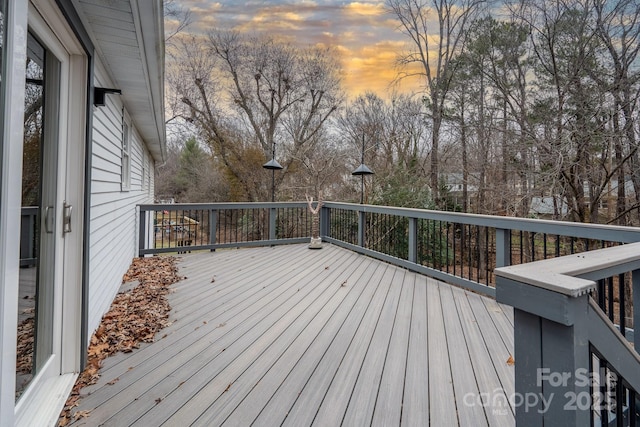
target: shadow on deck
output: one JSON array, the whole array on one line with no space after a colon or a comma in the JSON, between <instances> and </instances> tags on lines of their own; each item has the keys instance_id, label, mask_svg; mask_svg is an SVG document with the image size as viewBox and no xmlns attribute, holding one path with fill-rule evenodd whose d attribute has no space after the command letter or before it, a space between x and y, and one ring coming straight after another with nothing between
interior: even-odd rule
<instances>
[{"instance_id":1,"label":"shadow on deck","mask_svg":"<svg viewBox=\"0 0 640 427\"><path fill-rule=\"evenodd\" d=\"M85 389L78 410L92 412L72 425L155 426L162 425L235 426L314 425L451 426L514 425L514 409L509 401L514 394L514 367L507 362L513 352L513 310L487 298L329 244L321 250L309 250L305 244L200 253L183 255L179 266L186 279L172 286L176 291L169 296L174 324L162 331L156 342L130 353L106 359L99 383Z\"/></svg>"}]
</instances>

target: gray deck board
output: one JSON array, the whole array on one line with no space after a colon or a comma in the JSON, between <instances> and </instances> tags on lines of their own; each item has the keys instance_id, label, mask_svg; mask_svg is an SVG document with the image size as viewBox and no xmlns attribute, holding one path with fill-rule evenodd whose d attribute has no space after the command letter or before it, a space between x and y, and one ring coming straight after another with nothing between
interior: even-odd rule
<instances>
[{"instance_id":1,"label":"gray deck board","mask_svg":"<svg viewBox=\"0 0 640 427\"><path fill-rule=\"evenodd\" d=\"M508 397L498 377L496 370L496 365L506 365L506 359L495 360L491 358L482 335L479 323L467 298L477 296L452 287L456 304L460 317L472 364L481 393L474 399L467 399L468 404L482 406L490 426L511 426L515 424L514 415L508 403ZM496 407L502 403L506 405Z\"/></svg>"},{"instance_id":2,"label":"gray deck board","mask_svg":"<svg viewBox=\"0 0 640 427\"><path fill-rule=\"evenodd\" d=\"M339 425L343 420L352 398L354 389L361 374L361 368L366 357L370 342L375 332L375 327L381 311L390 289L391 280L395 272L394 268L387 268L379 283L371 303L367 308L365 315L359 323L337 370L331 379L331 383L321 406L315 414L314 425ZM305 416L305 412L302 405L298 405L297 410ZM287 425L294 425L293 421Z\"/></svg>"},{"instance_id":3,"label":"gray deck board","mask_svg":"<svg viewBox=\"0 0 640 427\"><path fill-rule=\"evenodd\" d=\"M355 386L351 396L343 422L346 426L365 425L370 425L373 415L384 367L385 358L388 351L394 318L397 311L402 289L402 281L405 272L397 268L391 282L399 286L391 286L381 311L374 333L372 337Z\"/></svg>"},{"instance_id":4,"label":"gray deck board","mask_svg":"<svg viewBox=\"0 0 640 427\"><path fill-rule=\"evenodd\" d=\"M331 336L336 336L331 324L339 323L341 315L337 313L346 294L353 293L354 288L342 284L350 281L351 276L363 274L368 264L367 260L360 259L350 265L330 286L331 291L330 298L318 299L314 301L312 306L305 310L302 316L289 326L282 340L277 341L273 344L280 344L280 348L270 348L272 354L264 354L258 359L243 373L239 379L244 381L245 387L234 396L225 396L224 402L217 401L211 406L198 418L198 422L204 425L221 425L240 402L251 390L251 385L260 386L259 390L254 395L256 399L268 396L267 390L282 382L296 361L301 361L305 350L314 344L323 348L329 334L321 332L329 330ZM252 408L257 409L256 400L248 398L246 407L236 413L249 416ZM247 419L237 421L229 420L230 425L247 425L253 420ZM230 391L237 391L236 382ZM282 412L286 413L288 407Z\"/></svg>"},{"instance_id":5,"label":"gray deck board","mask_svg":"<svg viewBox=\"0 0 640 427\"><path fill-rule=\"evenodd\" d=\"M481 406L468 404L467 396L479 396L479 390L471 361L460 318L457 310L443 310L449 355L456 355L450 358L454 388L456 396L456 402L458 417L460 425L467 426L473 425L478 427L487 425L487 419ZM454 307L455 303L451 287L443 284L438 284L443 307Z\"/></svg>"},{"instance_id":6,"label":"gray deck board","mask_svg":"<svg viewBox=\"0 0 640 427\"><path fill-rule=\"evenodd\" d=\"M364 286L363 292L349 311L345 320L336 334L325 351L321 353L319 348L317 353L309 352L302 362L278 391L273 400L274 404L284 401L291 404L284 425L310 425L315 418L319 408L330 387L337 372L344 363L349 363L345 356L352 343L357 330L361 324L366 312L371 314L373 310L367 310L375 293L381 295L384 291L379 288L384 273L389 269L386 265L378 264L373 266L367 273L358 279L357 283ZM277 422L278 418L282 418L282 410L275 410L279 406L268 405L256 420L259 425L270 425ZM299 390L299 395L292 394L289 390ZM347 397L350 390L344 392Z\"/></svg>"},{"instance_id":7,"label":"gray deck board","mask_svg":"<svg viewBox=\"0 0 640 427\"><path fill-rule=\"evenodd\" d=\"M444 310L452 309L448 307L442 307L438 282L432 279L427 279L427 307L429 332L427 345L428 361L430 367L428 380L429 387L430 423L435 426L458 425L455 397L451 367L450 357L456 357L456 355L449 355L443 315Z\"/></svg>"},{"instance_id":8,"label":"gray deck board","mask_svg":"<svg viewBox=\"0 0 640 427\"><path fill-rule=\"evenodd\" d=\"M201 320L186 327L189 337L178 346L171 346L170 349L179 349L179 353L170 357L168 352L161 352L154 357L159 363L154 369L149 370L151 365L146 363L139 367L140 374L130 376L121 371L120 380L114 385L118 388L128 385L124 393L119 393L111 397L112 403L95 409L91 417L95 419L104 416L114 425L126 425L157 405L157 399L164 399L173 390L177 390L182 395L191 393L189 388L206 381L206 375L202 376L197 374L211 364L215 368L206 374L212 375L234 360L235 356L240 354L272 324L290 307L294 307L301 298L287 298L288 292L295 280L282 276L283 283L279 285L277 271L278 263L273 264L274 275L270 278L273 289L267 289L268 284L261 280L253 295L245 295L249 310L231 313L209 321L204 325ZM181 405L182 401L178 399L169 399L165 406ZM316 268L322 268L322 262L315 262ZM128 410L121 411L125 406L129 406ZM296 292L295 297L304 295ZM89 399L98 393L94 392ZM100 410L104 407L104 414Z\"/></svg>"},{"instance_id":9,"label":"gray deck board","mask_svg":"<svg viewBox=\"0 0 640 427\"><path fill-rule=\"evenodd\" d=\"M398 308L393 321L393 328L385 361L383 373L377 395L372 425L379 426L400 425L407 356L408 345L411 322L411 307L414 293L415 281L415 275L410 275L404 280Z\"/></svg>"},{"instance_id":10,"label":"gray deck board","mask_svg":"<svg viewBox=\"0 0 640 427\"><path fill-rule=\"evenodd\" d=\"M293 426L416 425L514 425L513 409L475 404L482 394L494 397L497 389L504 399L513 391L513 367L505 363L513 350L512 309L478 295L332 245L315 252L301 245L181 254L180 273L188 278L172 286L174 292L169 295L173 324L160 333L156 341L133 352L106 360L99 383L84 390L78 410L91 412L71 425L146 426L289 425Z\"/></svg>"},{"instance_id":11,"label":"gray deck board","mask_svg":"<svg viewBox=\"0 0 640 427\"><path fill-rule=\"evenodd\" d=\"M412 313L407 356L403 405L403 413L401 424L405 426L427 425L429 421L429 366L426 355L428 350L427 344L428 340L427 311L427 279L423 276L416 276L416 280L413 299Z\"/></svg>"},{"instance_id":12,"label":"gray deck board","mask_svg":"<svg viewBox=\"0 0 640 427\"><path fill-rule=\"evenodd\" d=\"M302 415L311 416L312 421L315 413L306 406L321 402L323 386L316 382L319 374L320 382L331 378L329 365L339 357L338 351L331 351L335 343L342 341L346 330L355 320L354 315L360 315L360 311L352 309L364 301L368 303L373 286L369 286L369 281L377 271L375 263L367 262L361 276L346 284L349 294L342 305L332 315L331 321L326 323L310 344L301 348L296 344L280 362L270 370L268 377L262 380L233 415L227 420L227 425L247 425L253 422L266 425L280 421L286 416L288 424L293 420L294 424L303 423L298 418L300 412L296 410L302 406ZM300 355L293 360L287 360L296 353ZM301 390L300 394L290 392L296 389ZM286 379L278 373L285 371ZM263 405L254 405L260 401Z\"/></svg>"},{"instance_id":13,"label":"gray deck board","mask_svg":"<svg viewBox=\"0 0 640 427\"><path fill-rule=\"evenodd\" d=\"M513 353L505 346L504 341L500 336L499 332L495 327L489 314L479 295L474 294L466 296L471 305L476 317L476 323L479 327L487 349L494 366L498 375L501 385L507 396L512 396L515 392L514 366L507 364L509 358ZM516 408L511 408L513 412Z\"/></svg>"},{"instance_id":14,"label":"gray deck board","mask_svg":"<svg viewBox=\"0 0 640 427\"><path fill-rule=\"evenodd\" d=\"M212 346L193 355L177 370L153 387L152 391L142 396L150 407L156 406L154 396L160 396L168 403L164 406L168 414L177 410L167 421L176 420L176 424L188 425L196 421L200 414L211 404L211 400L222 395L233 386L234 378L246 369L248 364L261 355L278 336L285 331L289 323L315 302L327 290L326 286L331 280L320 280L324 277L318 276L315 280L311 279L305 285L289 280L290 286L278 298L270 302L255 319L247 319L246 325L241 336L230 335L229 339L222 348ZM147 417L141 419L139 424L145 426L150 425ZM339 269L328 272L329 278L339 274ZM141 405L140 398L133 405L138 411ZM338 261L345 263L353 256L349 255ZM117 425L127 425L121 420L117 420Z\"/></svg>"}]
</instances>

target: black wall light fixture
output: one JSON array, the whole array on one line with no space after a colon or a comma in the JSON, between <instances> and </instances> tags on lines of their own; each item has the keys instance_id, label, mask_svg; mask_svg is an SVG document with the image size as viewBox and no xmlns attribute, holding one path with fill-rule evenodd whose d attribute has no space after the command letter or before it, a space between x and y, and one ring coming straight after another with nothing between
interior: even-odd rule
<instances>
[{"instance_id":1,"label":"black wall light fixture","mask_svg":"<svg viewBox=\"0 0 640 427\"><path fill-rule=\"evenodd\" d=\"M105 106L105 94L120 94L123 92L119 89L109 88L98 87L94 87L94 103L93 101L94 106Z\"/></svg>"}]
</instances>

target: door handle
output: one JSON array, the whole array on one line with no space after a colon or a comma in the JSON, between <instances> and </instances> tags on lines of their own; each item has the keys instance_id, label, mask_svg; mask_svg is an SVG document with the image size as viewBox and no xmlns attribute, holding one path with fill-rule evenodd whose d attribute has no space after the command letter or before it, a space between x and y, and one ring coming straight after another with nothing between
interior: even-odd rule
<instances>
[{"instance_id":1,"label":"door handle","mask_svg":"<svg viewBox=\"0 0 640 427\"><path fill-rule=\"evenodd\" d=\"M64 200L63 209L63 233L68 233L72 232L71 222L72 214L73 207L70 205L65 201Z\"/></svg>"},{"instance_id":2,"label":"door handle","mask_svg":"<svg viewBox=\"0 0 640 427\"><path fill-rule=\"evenodd\" d=\"M54 222L53 213L54 211L53 206L47 206L45 207L44 208L44 228L46 233L51 234L53 233L53 226Z\"/></svg>"}]
</instances>

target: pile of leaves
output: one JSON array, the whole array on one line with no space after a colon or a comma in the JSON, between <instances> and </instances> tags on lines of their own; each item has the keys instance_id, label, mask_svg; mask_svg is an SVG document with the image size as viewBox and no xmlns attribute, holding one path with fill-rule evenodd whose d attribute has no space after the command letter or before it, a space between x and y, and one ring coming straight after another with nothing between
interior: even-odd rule
<instances>
[{"instance_id":1,"label":"pile of leaves","mask_svg":"<svg viewBox=\"0 0 640 427\"><path fill-rule=\"evenodd\" d=\"M17 355L16 368L18 373L29 374L31 373L33 365L34 337L34 326L35 320L33 315L18 324L17 335Z\"/></svg>"},{"instance_id":2,"label":"pile of leaves","mask_svg":"<svg viewBox=\"0 0 640 427\"><path fill-rule=\"evenodd\" d=\"M89 416L89 411L77 411L72 414L73 409L79 405L80 392L83 387L96 383L100 376L99 370L104 359L119 352L132 352L142 342L153 342L156 333L170 324L169 319L170 306L165 296L170 292L169 286L183 278L177 275L176 257L151 257L149 258L136 258L123 277L123 283L136 281L140 283L130 290L118 293L108 312L103 316L101 324L91 338L86 367L79 376L60 416L58 426L66 426L70 421Z\"/></svg>"}]
</instances>

